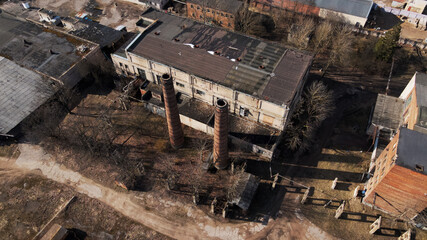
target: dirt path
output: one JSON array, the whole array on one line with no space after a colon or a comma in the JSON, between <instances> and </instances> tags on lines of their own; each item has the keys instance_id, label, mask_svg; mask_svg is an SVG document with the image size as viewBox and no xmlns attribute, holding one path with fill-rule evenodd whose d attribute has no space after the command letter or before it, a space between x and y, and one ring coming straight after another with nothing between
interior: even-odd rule
<instances>
[{"instance_id":1,"label":"dirt path","mask_svg":"<svg viewBox=\"0 0 427 240\"><path fill-rule=\"evenodd\" d=\"M40 147L27 144L20 144L19 147L21 154L15 162L15 166L22 169L29 170L38 170L46 177L61 183L67 184L75 188L79 192L99 200L132 219L158 232L176 239L256 239L268 237L268 239L332 239L334 238L318 228L303 217L298 214L298 208L295 215L292 211L286 213L286 216L271 221L266 227L260 223L249 222L237 223L221 223L205 215L201 216L200 212L194 213L196 210L189 208L187 214L188 220L181 220L172 221L156 214L137 203L137 199L133 193L128 193L118 192L110 188L105 187L53 161L51 156L43 151ZM190 219L191 216L196 216L198 219Z\"/></svg>"}]
</instances>

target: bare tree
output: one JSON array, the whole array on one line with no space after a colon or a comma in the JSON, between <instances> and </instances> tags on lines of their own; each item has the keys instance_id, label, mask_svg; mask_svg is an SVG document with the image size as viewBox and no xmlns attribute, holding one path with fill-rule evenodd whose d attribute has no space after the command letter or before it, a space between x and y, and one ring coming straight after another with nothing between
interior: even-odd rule
<instances>
[{"instance_id":1,"label":"bare tree","mask_svg":"<svg viewBox=\"0 0 427 240\"><path fill-rule=\"evenodd\" d=\"M314 48L317 53L321 52L325 49L328 48L332 40L333 29L333 25L328 21L323 21L315 30L315 32L313 40Z\"/></svg>"},{"instance_id":2,"label":"bare tree","mask_svg":"<svg viewBox=\"0 0 427 240\"><path fill-rule=\"evenodd\" d=\"M313 19L308 17L306 18L299 18L298 22L295 23L291 28L291 32L289 33L288 42L292 44L299 49L305 49L308 47L308 43L310 38L311 33L312 34L315 27L315 23Z\"/></svg>"},{"instance_id":3,"label":"bare tree","mask_svg":"<svg viewBox=\"0 0 427 240\"><path fill-rule=\"evenodd\" d=\"M335 65L339 64L344 65L348 63L349 61L350 54L353 49L352 47L354 39L352 28L346 25L342 24L335 27L335 33L334 38L332 42L329 56L329 60L324 70L324 74L331 64Z\"/></svg>"},{"instance_id":4,"label":"bare tree","mask_svg":"<svg viewBox=\"0 0 427 240\"><path fill-rule=\"evenodd\" d=\"M315 81L308 87L298 105L286 130L286 142L290 150L296 152L301 153L307 150L311 146L316 130L320 125L332 112L334 110L333 105L333 101L334 101L332 92L322 83L318 81Z\"/></svg>"},{"instance_id":5,"label":"bare tree","mask_svg":"<svg viewBox=\"0 0 427 240\"><path fill-rule=\"evenodd\" d=\"M241 9L236 15L235 22L235 30L239 31L246 34L252 34L256 35L256 33L260 31L261 19L261 15L257 13L253 12L249 10L249 5L246 1L245 3Z\"/></svg>"}]
</instances>

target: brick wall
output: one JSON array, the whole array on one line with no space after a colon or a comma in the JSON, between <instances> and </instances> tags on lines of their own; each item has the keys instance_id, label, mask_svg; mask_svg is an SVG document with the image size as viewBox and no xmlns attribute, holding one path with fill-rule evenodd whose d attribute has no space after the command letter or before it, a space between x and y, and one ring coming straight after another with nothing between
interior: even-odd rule
<instances>
[{"instance_id":1,"label":"brick wall","mask_svg":"<svg viewBox=\"0 0 427 240\"><path fill-rule=\"evenodd\" d=\"M219 10L206 7L204 9L203 6L196 4L187 2L187 17L195 20L207 23L214 23L222 27L234 30L235 26L235 14L232 13Z\"/></svg>"},{"instance_id":2,"label":"brick wall","mask_svg":"<svg viewBox=\"0 0 427 240\"><path fill-rule=\"evenodd\" d=\"M250 4L251 8L255 8L259 11L264 12L271 10L272 7L284 9L291 11L308 15L312 15L319 16L320 10L320 8L315 6L307 5L289 0L252 0Z\"/></svg>"}]
</instances>

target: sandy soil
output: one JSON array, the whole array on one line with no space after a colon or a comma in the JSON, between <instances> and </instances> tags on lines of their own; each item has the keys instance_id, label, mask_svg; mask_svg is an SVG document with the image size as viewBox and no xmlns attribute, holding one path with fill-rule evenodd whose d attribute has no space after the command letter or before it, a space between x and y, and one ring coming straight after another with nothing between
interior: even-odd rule
<instances>
[{"instance_id":1,"label":"sandy soil","mask_svg":"<svg viewBox=\"0 0 427 240\"><path fill-rule=\"evenodd\" d=\"M72 187L78 192L100 201L128 217L136 221L161 233L177 239L257 239L268 236L268 239L320 239L334 239L326 233L316 227L308 221L302 216L298 214L299 210L288 206L286 209L288 212L276 220L271 220L267 226L254 222L219 222L209 217L203 212L191 205L169 202L163 202L159 199L154 200L157 204L169 209L169 214L175 214L172 221L152 211L149 204L144 206L140 205L140 201L148 202L149 197L141 194L119 192L101 185L93 181L54 162L50 155L45 153L42 149L36 146L25 144L21 144L19 147L21 154L18 158L15 163L19 169L32 170L38 170L45 176L50 179ZM292 215L291 211L298 212Z\"/></svg>"},{"instance_id":2,"label":"sandy soil","mask_svg":"<svg viewBox=\"0 0 427 240\"><path fill-rule=\"evenodd\" d=\"M41 176L38 171L29 171L15 168L14 163L3 158L0 162L0 239L5 240L9 240L32 239L53 216L59 208L73 196L76 196L75 200L70 203L67 208L56 217L45 229L49 229L52 224L56 223L68 229L75 234L85 239L103 239L107 240L118 239L170 239L133 221L104 204L99 201L78 193L72 188Z\"/></svg>"},{"instance_id":3,"label":"sandy soil","mask_svg":"<svg viewBox=\"0 0 427 240\"><path fill-rule=\"evenodd\" d=\"M413 25L407 22L403 22L401 26L402 26L401 37L413 40L415 40L426 43L425 41L427 38L427 31L415 28Z\"/></svg>"}]
</instances>

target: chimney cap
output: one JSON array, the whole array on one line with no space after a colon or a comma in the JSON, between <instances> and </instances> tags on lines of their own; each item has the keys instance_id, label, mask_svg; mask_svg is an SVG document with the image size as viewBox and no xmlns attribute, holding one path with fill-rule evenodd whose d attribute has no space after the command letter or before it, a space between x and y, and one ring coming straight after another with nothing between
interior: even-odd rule
<instances>
[{"instance_id":1,"label":"chimney cap","mask_svg":"<svg viewBox=\"0 0 427 240\"><path fill-rule=\"evenodd\" d=\"M226 100L222 99L219 98L218 100L217 98L216 105L218 108L223 108L227 107L228 104Z\"/></svg>"}]
</instances>

